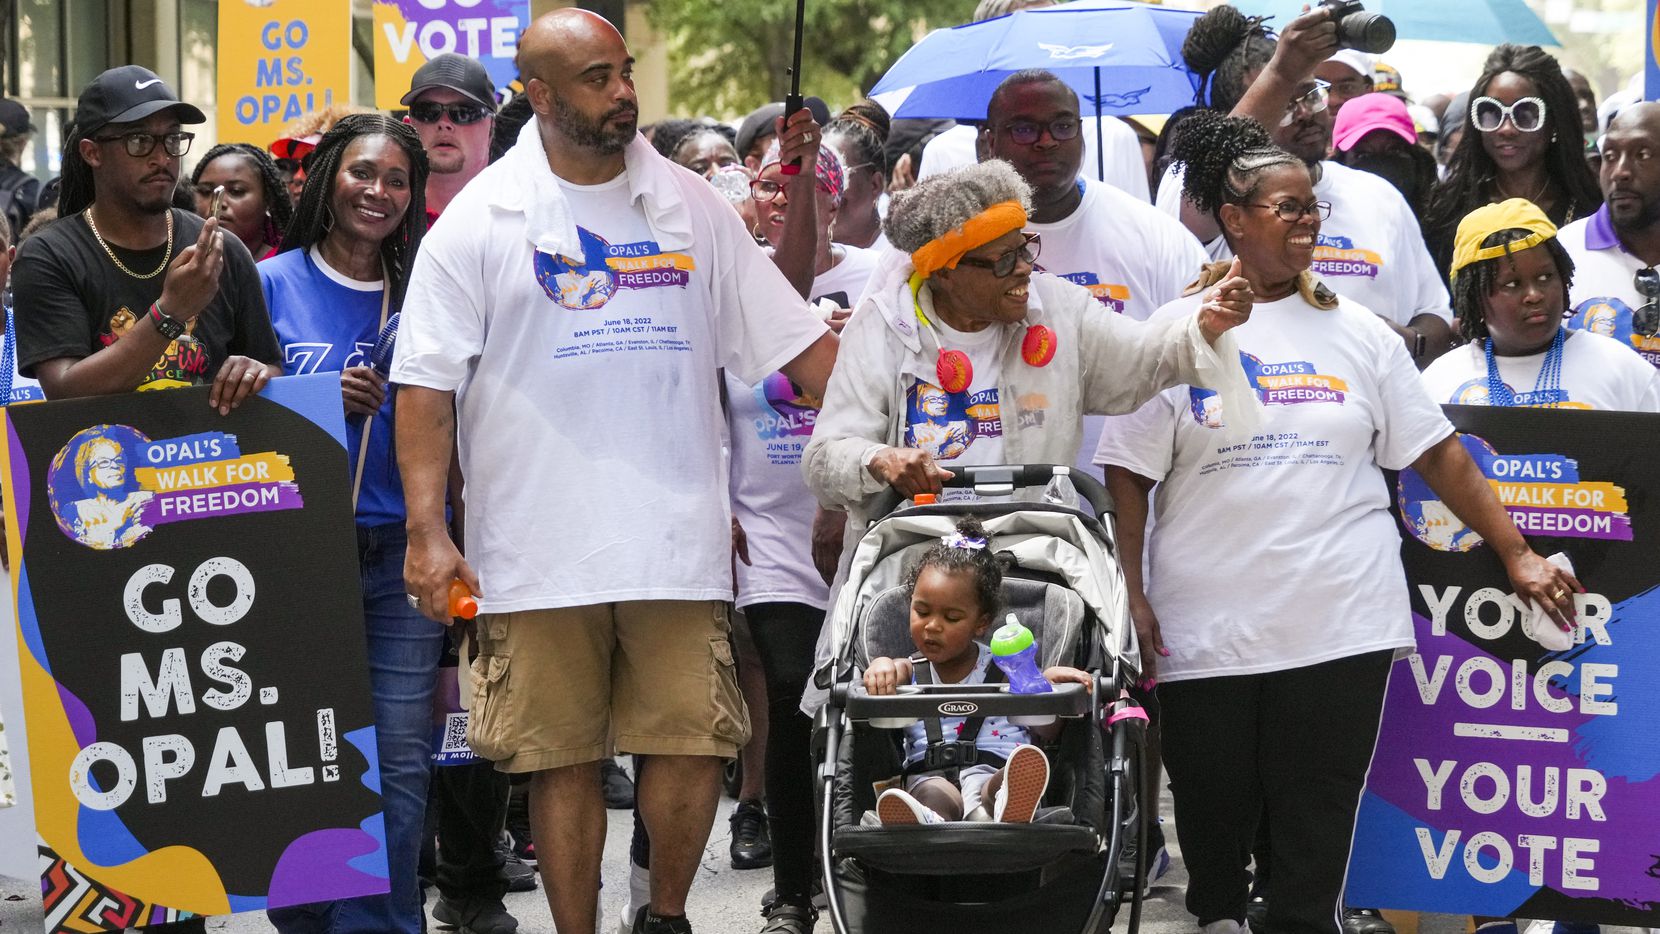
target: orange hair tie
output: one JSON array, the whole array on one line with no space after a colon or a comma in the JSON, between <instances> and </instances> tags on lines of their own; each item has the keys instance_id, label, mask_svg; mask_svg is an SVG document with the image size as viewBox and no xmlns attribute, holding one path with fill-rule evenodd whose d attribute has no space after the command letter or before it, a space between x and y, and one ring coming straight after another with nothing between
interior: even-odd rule
<instances>
[{"instance_id":1,"label":"orange hair tie","mask_svg":"<svg viewBox=\"0 0 1660 934\"><path fill-rule=\"evenodd\" d=\"M994 204L956 228L928 242L911 254L916 273L924 278L941 269L954 269L962 257L972 250L991 242L1012 231L1022 229L1027 223L1027 214L1018 202L1010 200Z\"/></svg>"}]
</instances>

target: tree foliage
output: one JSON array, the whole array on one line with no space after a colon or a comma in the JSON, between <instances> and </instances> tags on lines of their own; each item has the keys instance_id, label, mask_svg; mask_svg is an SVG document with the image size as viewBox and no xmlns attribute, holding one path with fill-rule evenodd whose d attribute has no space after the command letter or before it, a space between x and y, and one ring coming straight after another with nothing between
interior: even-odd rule
<instances>
[{"instance_id":1,"label":"tree foliage","mask_svg":"<svg viewBox=\"0 0 1660 934\"><path fill-rule=\"evenodd\" d=\"M669 38L671 58L671 108L680 113L740 113L770 100L781 100L788 91L795 8L794 0L647 0L651 21ZM932 28L955 25L971 18L974 0L807 0L803 48L802 93L844 103L868 90L894 61Z\"/></svg>"}]
</instances>

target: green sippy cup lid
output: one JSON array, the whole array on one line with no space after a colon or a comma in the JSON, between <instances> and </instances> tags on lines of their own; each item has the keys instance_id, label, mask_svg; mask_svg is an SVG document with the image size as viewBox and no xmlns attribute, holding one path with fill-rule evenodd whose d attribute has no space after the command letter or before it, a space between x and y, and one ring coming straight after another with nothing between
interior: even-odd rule
<instances>
[{"instance_id":1,"label":"green sippy cup lid","mask_svg":"<svg viewBox=\"0 0 1660 934\"><path fill-rule=\"evenodd\" d=\"M1010 612L1006 619L1006 623L994 632L990 644L993 655L1004 656L1014 655L1034 644L1035 639L1031 631L1019 622L1016 616Z\"/></svg>"}]
</instances>

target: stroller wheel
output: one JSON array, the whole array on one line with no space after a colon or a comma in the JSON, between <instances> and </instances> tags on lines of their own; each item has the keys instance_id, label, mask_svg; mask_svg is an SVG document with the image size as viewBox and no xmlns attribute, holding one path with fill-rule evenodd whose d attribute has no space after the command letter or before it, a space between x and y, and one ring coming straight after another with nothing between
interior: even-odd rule
<instances>
[{"instance_id":1,"label":"stroller wheel","mask_svg":"<svg viewBox=\"0 0 1660 934\"><path fill-rule=\"evenodd\" d=\"M735 758L726 762L723 777L723 789L726 796L735 800L738 798L742 785L743 775L741 761Z\"/></svg>"}]
</instances>

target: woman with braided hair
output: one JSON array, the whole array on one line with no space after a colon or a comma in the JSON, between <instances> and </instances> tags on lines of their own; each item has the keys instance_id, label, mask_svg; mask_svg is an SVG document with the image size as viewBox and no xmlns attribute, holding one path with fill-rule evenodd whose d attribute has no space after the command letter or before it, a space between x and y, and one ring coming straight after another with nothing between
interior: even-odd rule
<instances>
[{"instance_id":1,"label":"woman with braided hair","mask_svg":"<svg viewBox=\"0 0 1660 934\"><path fill-rule=\"evenodd\" d=\"M1315 70L1339 50L1331 6L1321 5L1285 24L1278 34L1270 34L1259 17L1247 17L1225 4L1209 11L1195 22L1184 44L1185 60L1200 74L1211 110L1253 119L1265 127L1275 146L1305 162L1317 197L1331 206L1312 263L1331 290L1381 315L1421 367L1451 346L1450 311L1444 276L1425 248L1418 218L1397 189L1381 177L1328 159L1335 110L1328 102L1329 85L1315 77ZM1171 168L1159 188L1158 207L1181 220L1217 260L1227 256L1227 242L1212 215L1183 200L1179 174Z\"/></svg>"},{"instance_id":2,"label":"woman with braided hair","mask_svg":"<svg viewBox=\"0 0 1660 934\"><path fill-rule=\"evenodd\" d=\"M289 375L338 372L345 407L372 696L385 816L390 892L386 895L271 910L268 917L282 934L365 932L421 934L424 918L417 868L430 773L431 701L444 629L408 604L403 580L406 508L393 450L393 409L379 337L400 310L414 257L427 226L425 199L429 165L415 129L377 113L347 115L324 134L307 160L305 186L280 254L257 267Z\"/></svg>"},{"instance_id":3,"label":"woman with braided hair","mask_svg":"<svg viewBox=\"0 0 1660 934\"><path fill-rule=\"evenodd\" d=\"M1560 626L1570 625L1577 582L1529 549L1422 384L1405 348L1377 316L1326 288L1309 270L1328 205L1319 199L1304 160L1276 146L1258 121L1206 112L1188 118L1177 133L1173 156L1185 167L1184 194L1217 223L1258 304L1237 332L1243 361L1265 412L1253 442L1240 446L1217 431L1240 415L1207 389L1177 386L1107 427L1098 456L1118 507L1119 549L1146 673L1158 673L1164 757L1175 799L1176 827L1190 876L1186 904L1207 934L1237 934L1246 916L1252 844L1260 817L1266 819L1274 887L1265 926L1273 931L1336 934L1353 822L1371 756L1392 659L1414 647L1408 596L1383 470L1415 468L1450 508L1494 547L1520 597L1546 607ZM1188 315L1225 267L1213 262L1190 295L1159 309L1151 323ZM1158 518L1148 538L1149 492Z\"/></svg>"},{"instance_id":4,"label":"woman with braided hair","mask_svg":"<svg viewBox=\"0 0 1660 934\"><path fill-rule=\"evenodd\" d=\"M1586 163L1577 100L1557 61L1538 47L1507 44L1496 47L1486 60L1483 72L1469 92L1465 131L1451 157L1446 177L1435 190L1424 222L1425 235L1438 269L1449 269L1456 229L1463 218L1479 206L1521 197L1538 205L1557 228L1595 213L1603 201L1598 181Z\"/></svg>"},{"instance_id":5,"label":"woman with braided hair","mask_svg":"<svg viewBox=\"0 0 1660 934\"><path fill-rule=\"evenodd\" d=\"M273 158L266 151L245 143L231 143L212 147L197 164L191 178L198 213L206 217L211 209L213 190L222 185L225 192L219 216L224 229L242 241L257 262L275 256L293 212L293 204Z\"/></svg>"}]
</instances>

